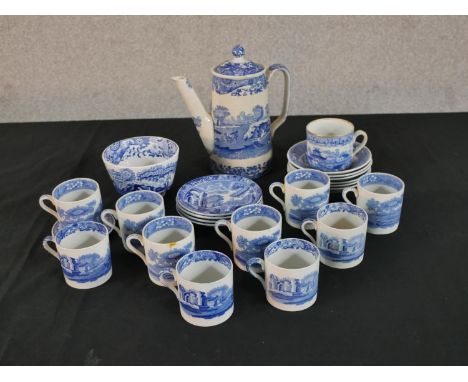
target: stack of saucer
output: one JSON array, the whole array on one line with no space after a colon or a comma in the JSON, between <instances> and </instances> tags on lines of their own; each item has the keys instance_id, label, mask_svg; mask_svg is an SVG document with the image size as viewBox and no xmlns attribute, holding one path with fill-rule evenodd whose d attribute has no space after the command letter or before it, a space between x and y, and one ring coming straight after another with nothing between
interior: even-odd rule
<instances>
[{"instance_id":1,"label":"stack of saucer","mask_svg":"<svg viewBox=\"0 0 468 382\"><path fill-rule=\"evenodd\" d=\"M200 177L192 180L183 185L178 191L176 198L176 208L179 215L186 217L194 223L207 226L213 226L217 220L224 219L229 220L233 212L239 207L250 204L258 204L263 203L262 192L259 186L253 181L247 178L235 175L230 175L220 174Z\"/></svg>"},{"instance_id":2,"label":"stack of saucer","mask_svg":"<svg viewBox=\"0 0 468 382\"><path fill-rule=\"evenodd\" d=\"M371 152L367 147L363 147L354 157L350 168L342 171L326 172L330 179L331 184L330 189L331 192L340 192L347 187L352 187L356 185L359 178L363 175L371 171L372 161L372 156ZM287 153L288 162L287 169L288 172L298 169L311 168L307 159L307 141L303 140L290 147Z\"/></svg>"}]
</instances>

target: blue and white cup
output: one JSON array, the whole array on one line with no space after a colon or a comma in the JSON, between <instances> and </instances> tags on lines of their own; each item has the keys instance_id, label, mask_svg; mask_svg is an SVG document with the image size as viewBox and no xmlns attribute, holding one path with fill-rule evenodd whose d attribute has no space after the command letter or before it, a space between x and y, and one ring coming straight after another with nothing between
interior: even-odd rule
<instances>
[{"instance_id":1,"label":"blue and white cup","mask_svg":"<svg viewBox=\"0 0 468 382\"><path fill-rule=\"evenodd\" d=\"M90 289L101 285L107 281L112 275L112 270L111 255L109 243L108 230L102 223L91 221L83 221L64 226L55 233L55 239L51 236L44 238L43 243L44 249L50 253L60 261L65 281L70 286L77 289ZM48 243L54 243L57 250L54 250Z\"/></svg>"},{"instance_id":2,"label":"blue and white cup","mask_svg":"<svg viewBox=\"0 0 468 382\"><path fill-rule=\"evenodd\" d=\"M195 250L195 238L193 225L188 219L178 216L167 216L152 220L145 225L141 234L130 234L126 239L126 243L131 252L140 257L147 266L150 280L157 285L163 286L167 284L162 278L166 277L169 282L175 282L170 272L173 271L178 260L184 255ZM133 240L139 243L144 249L144 253L134 245Z\"/></svg>"},{"instance_id":3,"label":"blue and white cup","mask_svg":"<svg viewBox=\"0 0 468 382\"><path fill-rule=\"evenodd\" d=\"M289 238L276 241L270 244L265 250L264 259L258 258L252 258L248 261L247 266L250 273L261 282L266 292L266 299L273 307L285 311L301 311L313 305L317 298L319 269L320 261L320 253L317 247L311 243L301 239ZM260 265L261 271L265 273L265 278L261 277L256 269Z\"/></svg>"},{"instance_id":4,"label":"blue and white cup","mask_svg":"<svg viewBox=\"0 0 468 382\"><path fill-rule=\"evenodd\" d=\"M396 231L399 225L403 200L405 185L401 179L393 175L385 173L370 173L360 177L356 187L351 187L345 188L342 192L343 199L348 203L351 203L347 196L350 191L356 196L356 205L360 207L366 211L368 215L368 225L367 232L374 234L388 234Z\"/></svg>"},{"instance_id":5,"label":"blue and white cup","mask_svg":"<svg viewBox=\"0 0 468 382\"><path fill-rule=\"evenodd\" d=\"M307 134L307 158L310 166L316 169L327 172L342 171L351 167L353 156L357 154L366 144L368 139L367 134L361 130L354 131L354 125L350 122L346 120L337 118L321 118L313 121L308 124L306 128ZM354 148L354 143L359 136L363 137L362 142Z\"/></svg>"},{"instance_id":6,"label":"blue and white cup","mask_svg":"<svg viewBox=\"0 0 468 382\"><path fill-rule=\"evenodd\" d=\"M307 220L302 223L301 230L312 242L318 246L321 255L320 259L322 263L330 267L342 269L351 268L361 263L363 259L367 229L368 217L366 211L355 205L340 202L328 204L320 208L317 213L317 220ZM316 230L316 240L307 230Z\"/></svg>"},{"instance_id":7,"label":"blue and white cup","mask_svg":"<svg viewBox=\"0 0 468 382\"><path fill-rule=\"evenodd\" d=\"M316 214L319 208L328 203L330 192L330 179L328 175L318 170L306 169L299 169L288 173L284 179L284 183L279 182L275 182L270 185L269 189L270 195L281 204L285 213L287 223L293 227L300 228L303 221L307 219L316 220ZM274 192L274 188L280 188L284 196L284 200Z\"/></svg>"},{"instance_id":8,"label":"blue and white cup","mask_svg":"<svg viewBox=\"0 0 468 382\"><path fill-rule=\"evenodd\" d=\"M164 216L165 212L164 199L159 193L147 190L138 190L121 196L117 201L114 209L107 209L102 211L101 216L101 220L107 225L115 230L121 238L124 246L127 251L129 250L126 244L126 238L131 234L141 234L143 227L151 220ZM118 220L118 227L116 223Z\"/></svg>"},{"instance_id":9,"label":"blue and white cup","mask_svg":"<svg viewBox=\"0 0 468 382\"><path fill-rule=\"evenodd\" d=\"M282 226L282 220L281 213L274 208L266 205L258 204L254 204L241 207L235 210L231 217L231 221L223 220L218 220L215 224L215 230L218 235L226 241L233 253L234 262L241 270L246 271L246 265L248 260L253 257L258 257L263 258L263 253L266 247L271 243L281 238ZM231 233L232 240L220 231L220 226L226 226Z\"/></svg>"},{"instance_id":10,"label":"blue and white cup","mask_svg":"<svg viewBox=\"0 0 468 382\"><path fill-rule=\"evenodd\" d=\"M44 194L39 199L39 203L42 208L53 216L59 221L63 223L69 224L81 221L100 221L100 214L102 210L102 200L99 186L97 182L88 178L76 178L62 182L53 189L52 194ZM45 201L49 201L53 204L54 209L46 205Z\"/></svg>"},{"instance_id":11,"label":"blue and white cup","mask_svg":"<svg viewBox=\"0 0 468 382\"><path fill-rule=\"evenodd\" d=\"M166 273L174 277L176 285L164 281L165 285L172 290L178 299L180 307L180 312L184 320L194 325L205 327L214 326L222 323L230 318L234 310L233 279L233 264L229 257L220 252L209 250L202 250L189 253L182 257L177 263L174 271ZM168 280L169 276L163 279Z\"/></svg>"}]
</instances>

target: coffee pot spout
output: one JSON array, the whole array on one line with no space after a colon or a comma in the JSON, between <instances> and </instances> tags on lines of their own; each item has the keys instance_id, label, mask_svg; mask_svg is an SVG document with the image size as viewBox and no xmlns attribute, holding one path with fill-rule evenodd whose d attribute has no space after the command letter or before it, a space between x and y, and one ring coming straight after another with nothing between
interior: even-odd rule
<instances>
[{"instance_id":1,"label":"coffee pot spout","mask_svg":"<svg viewBox=\"0 0 468 382\"><path fill-rule=\"evenodd\" d=\"M207 113L203 105L195 91L190 80L183 76L171 77L175 81L177 88L181 95L191 115L200 137L208 153L211 154L214 147L214 129L213 120L210 114Z\"/></svg>"}]
</instances>

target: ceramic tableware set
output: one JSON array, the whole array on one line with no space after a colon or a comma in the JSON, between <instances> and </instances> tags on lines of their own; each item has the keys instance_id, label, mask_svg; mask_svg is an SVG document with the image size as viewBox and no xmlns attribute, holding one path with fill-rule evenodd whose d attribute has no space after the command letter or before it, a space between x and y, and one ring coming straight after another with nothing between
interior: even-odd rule
<instances>
[{"instance_id":1,"label":"ceramic tableware set","mask_svg":"<svg viewBox=\"0 0 468 382\"><path fill-rule=\"evenodd\" d=\"M205 111L189 80L184 77L173 77L208 153L213 174L192 179L179 188L174 202L179 216L165 216L164 194L173 184L179 155L179 145L164 137L146 136L123 139L103 149L102 159L115 188L121 196L115 204L115 209L103 209L99 185L92 179L78 178L65 181L54 188L51 194L40 196L39 205L57 219L43 243L44 248L59 260L67 284L78 289L94 288L106 282L113 274L108 234L114 231L119 235L126 250L140 258L146 266L150 281L175 293L183 320L198 326L213 326L226 321L234 312L234 294L233 279L234 265L258 279L265 291L265 299L271 306L284 311L301 311L313 305L317 298L320 262L333 268L351 268L363 261L366 233L389 234L398 228L405 183L391 174L371 173L372 157L365 132L355 129L351 122L335 118L325 118L312 121L306 127L306 140L293 145L288 151L288 171L283 181L270 184L269 192L282 208L286 222L294 228L300 228L310 241L297 238L282 238L283 215L276 209L263 204L262 189L252 180L261 176L272 166L272 137L286 119L289 105L289 71L281 64L265 66L246 59L243 47L237 44L232 51L233 57L212 69L212 89L211 114ZM211 250L196 250L194 224L212 227L228 245L234 262L225 254ZM285 82L282 113L270 123L268 95L270 81L274 73L282 73ZM330 192L342 192L345 203L329 203ZM356 196L356 205L347 198L350 192Z\"/></svg>"}]
</instances>

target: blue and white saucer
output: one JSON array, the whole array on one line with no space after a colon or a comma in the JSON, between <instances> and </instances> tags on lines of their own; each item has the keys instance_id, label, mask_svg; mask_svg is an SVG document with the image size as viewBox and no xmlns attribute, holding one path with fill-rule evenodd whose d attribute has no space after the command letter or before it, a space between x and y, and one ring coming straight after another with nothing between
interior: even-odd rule
<instances>
[{"instance_id":1,"label":"blue and white saucer","mask_svg":"<svg viewBox=\"0 0 468 382\"><path fill-rule=\"evenodd\" d=\"M235 175L218 174L214 175L204 176L190 181L182 186L179 190L176 197L176 206L179 212L189 216L203 220L221 219L230 216L236 209L244 205L259 203L262 199L262 192L259 186L253 181L247 178Z\"/></svg>"},{"instance_id":2,"label":"blue and white saucer","mask_svg":"<svg viewBox=\"0 0 468 382\"><path fill-rule=\"evenodd\" d=\"M350 178L357 174L362 170L372 164L372 155L370 150L366 147L365 147L357 153L353 158L351 167L347 170L331 172L327 172L327 173L331 179L336 178ZM288 162L293 167L297 169L308 168L312 168L307 159L307 139L291 146L287 153Z\"/></svg>"}]
</instances>

